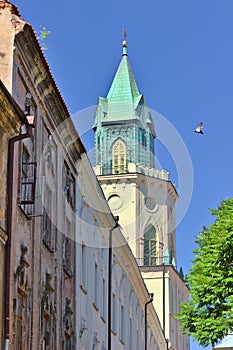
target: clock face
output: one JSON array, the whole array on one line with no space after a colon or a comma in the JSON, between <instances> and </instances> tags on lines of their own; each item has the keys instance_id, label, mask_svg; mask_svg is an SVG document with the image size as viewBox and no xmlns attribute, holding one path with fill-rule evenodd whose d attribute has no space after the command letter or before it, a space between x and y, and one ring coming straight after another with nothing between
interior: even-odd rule
<instances>
[{"instance_id":1,"label":"clock face","mask_svg":"<svg viewBox=\"0 0 233 350\"><path fill-rule=\"evenodd\" d=\"M145 203L146 207L150 210L153 210L154 209L156 205L155 200L151 197L146 197L145 199Z\"/></svg>"}]
</instances>

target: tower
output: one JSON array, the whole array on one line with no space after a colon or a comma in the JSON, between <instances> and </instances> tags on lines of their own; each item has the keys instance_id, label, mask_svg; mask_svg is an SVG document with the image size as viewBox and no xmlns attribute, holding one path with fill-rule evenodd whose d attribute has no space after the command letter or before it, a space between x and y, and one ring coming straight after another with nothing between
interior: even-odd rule
<instances>
[{"instance_id":1,"label":"tower","mask_svg":"<svg viewBox=\"0 0 233 350\"><path fill-rule=\"evenodd\" d=\"M188 289L183 280L176 269L176 242L175 219L175 206L178 195L174 185L170 182L168 172L156 169L154 159L154 141L156 137L154 123L144 97L140 92L133 73L127 54L127 43L125 34L122 57L118 68L106 98L99 97L96 111L94 128L95 136L95 170L105 195L113 214L119 216L119 221L126 239L137 261L144 279L149 291L154 293L154 304L163 330L168 341L169 349L176 350L189 350L189 338L182 335L179 329L179 321L175 320L175 315L179 310L179 303L188 299Z\"/></svg>"},{"instance_id":2,"label":"tower","mask_svg":"<svg viewBox=\"0 0 233 350\"><path fill-rule=\"evenodd\" d=\"M123 43L123 53L121 61L110 89L106 98L99 98L96 114L95 133L95 164L101 166L102 175L122 173L126 173L129 163L139 164L148 167L154 168L154 139L156 135L154 129L152 119L144 98L140 93L131 68L127 55L126 40ZM110 146L111 152L108 151ZM105 147L102 147L103 143Z\"/></svg>"}]
</instances>

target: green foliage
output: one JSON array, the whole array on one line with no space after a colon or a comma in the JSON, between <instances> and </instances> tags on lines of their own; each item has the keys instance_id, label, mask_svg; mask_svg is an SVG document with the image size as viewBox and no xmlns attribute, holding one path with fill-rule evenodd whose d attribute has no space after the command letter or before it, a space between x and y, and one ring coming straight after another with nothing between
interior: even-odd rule
<instances>
[{"instance_id":1,"label":"green foliage","mask_svg":"<svg viewBox=\"0 0 233 350\"><path fill-rule=\"evenodd\" d=\"M190 300L186 303L181 304L182 311L178 314L177 318L181 321L181 328L184 333L190 335L200 343L200 345L205 347L210 344L213 346L227 335L229 331L233 331L233 197L223 201L217 209L211 209L211 214L216 217L215 222L208 228L204 227L202 231L196 237L196 242L199 247L194 252L194 256L193 265L187 277L187 282L190 288Z\"/></svg>"},{"instance_id":2,"label":"green foliage","mask_svg":"<svg viewBox=\"0 0 233 350\"><path fill-rule=\"evenodd\" d=\"M46 50L48 49L48 45L44 42L51 33L47 28L41 25L40 26L39 35L37 35L37 38L41 46L42 50Z\"/></svg>"}]
</instances>

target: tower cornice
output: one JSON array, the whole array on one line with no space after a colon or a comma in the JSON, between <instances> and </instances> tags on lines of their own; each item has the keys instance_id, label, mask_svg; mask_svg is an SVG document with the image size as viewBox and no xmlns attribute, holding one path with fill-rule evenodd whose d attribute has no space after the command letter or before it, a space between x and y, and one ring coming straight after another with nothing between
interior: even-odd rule
<instances>
[{"instance_id":1,"label":"tower cornice","mask_svg":"<svg viewBox=\"0 0 233 350\"><path fill-rule=\"evenodd\" d=\"M175 202L178 200L179 196L176 189L175 185L169 180L167 180L157 177L152 177L152 176L139 173L134 172L136 173L119 174L103 175L97 175L97 177L101 184L108 183L109 181L114 183L120 181L124 180L133 183L139 184L143 182L148 183L148 186L153 186L153 185L157 187L165 185L170 196L173 200Z\"/></svg>"}]
</instances>

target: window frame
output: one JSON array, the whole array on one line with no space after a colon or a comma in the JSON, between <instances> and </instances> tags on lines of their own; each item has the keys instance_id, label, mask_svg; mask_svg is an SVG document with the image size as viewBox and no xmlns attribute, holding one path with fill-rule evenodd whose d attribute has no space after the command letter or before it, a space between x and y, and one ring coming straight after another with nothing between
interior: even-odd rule
<instances>
[{"instance_id":1,"label":"window frame","mask_svg":"<svg viewBox=\"0 0 233 350\"><path fill-rule=\"evenodd\" d=\"M143 251L144 255L143 260L144 258L144 266L156 266L158 258L157 253L158 249L157 248L157 239L156 230L154 226L153 225L149 225L145 230L144 235L144 249Z\"/></svg>"},{"instance_id":2,"label":"window frame","mask_svg":"<svg viewBox=\"0 0 233 350\"><path fill-rule=\"evenodd\" d=\"M114 174L125 173L126 171L126 153L127 151L125 142L120 139L119 139L115 141L112 148L112 173Z\"/></svg>"}]
</instances>

